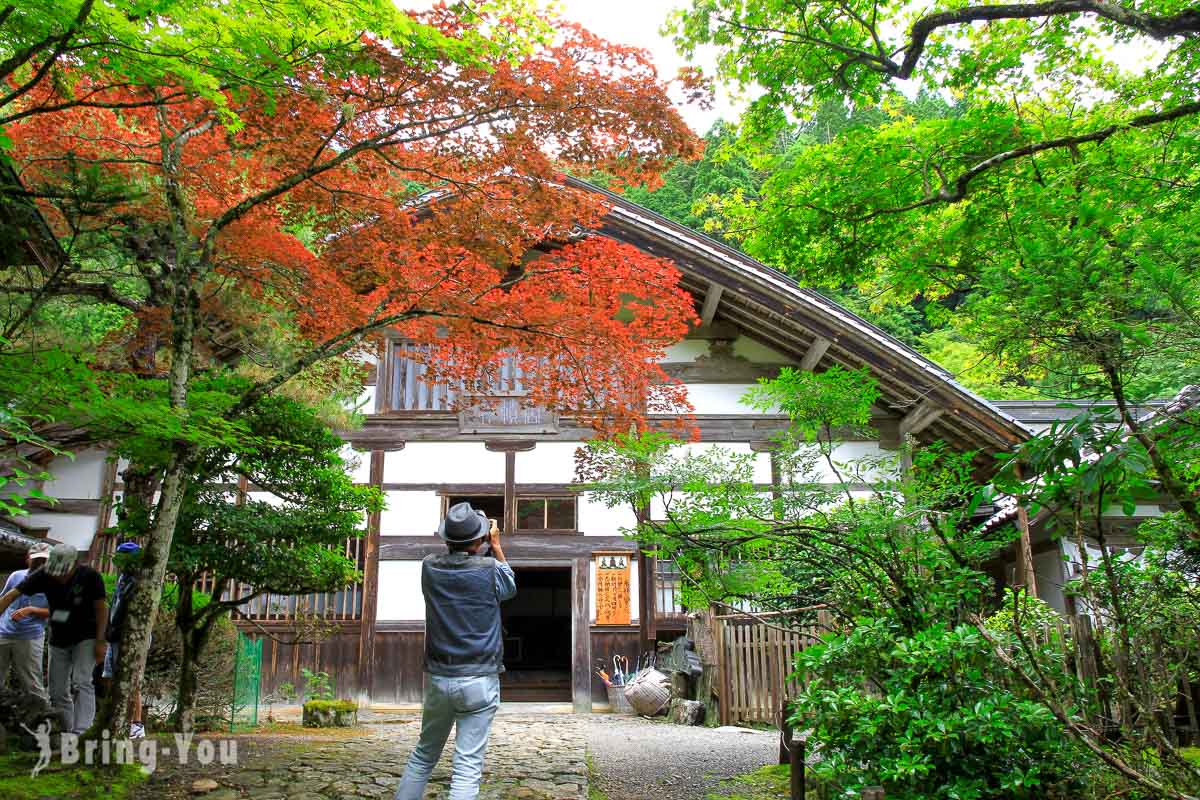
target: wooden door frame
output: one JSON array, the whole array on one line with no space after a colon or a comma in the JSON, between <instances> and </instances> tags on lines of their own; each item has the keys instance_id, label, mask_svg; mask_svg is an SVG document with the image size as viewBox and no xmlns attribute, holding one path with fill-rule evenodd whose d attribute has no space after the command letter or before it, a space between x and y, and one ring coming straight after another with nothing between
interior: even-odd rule
<instances>
[{"instance_id":1,"label":"wooden door frame","mask_svg":"<svg viewBox=\"0 0 1200 800\"><path fill-rule=\"evenodd\" d=\"M591 636L590 613L590 556L585 557L545 559L533 558L513 558L508 563L514 568L565 568L570 569L572 634L571 690L573 709L576 713L590 713L592 709L591 686ZM517 592L521 591L518 583Z\"/></svg>"}]
</instances>

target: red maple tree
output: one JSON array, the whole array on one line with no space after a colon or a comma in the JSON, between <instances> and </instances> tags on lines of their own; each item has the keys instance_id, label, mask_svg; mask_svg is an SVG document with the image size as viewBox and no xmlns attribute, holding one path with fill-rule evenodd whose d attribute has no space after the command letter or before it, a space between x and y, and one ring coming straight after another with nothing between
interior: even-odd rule
<instances>
[{"instance_id":1,"label":"red maple tree","mask_svg":"<svg viewBox=\"0 0 1200 800\"><path fill-rule=\"evenodd\" d=\"M574 24L556 23L556 40L517 64L501 61L474 68L413 62L378 41L364 44L372 68L346 77L328 78L316 66L270 104L250 88L229 96L242 125L232 130L212 105L169 88L110 89L106 99L134 107L74 109L30 118L10 129L22 182L39 194L45 214L77 263L97 250L133 252L133 271L145 291L121 295L111 279L83 269L55 286L56 293L98 296L137 311L145 324L136 339L143 355L149 326L165 349L180 314L163 314L186 283L206 320L250 328L264 317L231 318L232 310L268 306L293 322L312 346L262 382L267 392L318 360L345 352L369 332L386 326L429 348L437 371L446 378L472 380L507 354L519 353L535 401L622 428L645 412L677 406L683 399L654 363L663 346L682 337L694 313L670 263L590 233L607 210L601 197L565 187L562 173L605 173L620 183L654 181L672 158L695 156L700 143L677 114L644 52L606 43ZM442 7L425 18L452 36L462 22ZM131 95L170 98L158 104L128 104Z\"/></svg>"},{"instance_id":2,"label":"red maple tree","mask_svg":"<svg viewBox=\"0 0 1200 800\"><path fill-rule=\"evenodd\" d=\"M563 174L607 174L615 185L654 180L671 160L697 155L700 144L668 100L665 86L643 52L606 43L575 25L553 22L554 39L515 64L502 60L474 67L396 52L384 42L364 41L361 70L327 76L316 62L268 99L248 85L227 93L239 124L211 104L176 87L89 86L86 73L36 87L26 101L50 107L47 96L69 85L98 99L94 106L33 115L8 128L16 170L63 246L56 263L34 266L7 289L34 298L76 296L119 305L135 313L138 328L126 334L128 359L135 371L166 376L171 407L184 410L195 369L217 360L236 367L254 350L257 381L233 409L233 415L313 366L372 345L370 337L391 328L421 345L442 379L476 381L507 356L520 360L531 402L589 418L598 429L625 428L685 400L655 363L664 346L682 337L695 312L671 263L594 234L606 208L601 196L566 187ZM132 601L130 619L154 619L179 504L197 448L179 440L145 486L148 507L142 579ZM144 668L148 624L129 627L108 726L121 731L126 693L136 688ZM437 8L424 18L452 37L463 23L450 8Z\"/></svg>"}]
</instances>

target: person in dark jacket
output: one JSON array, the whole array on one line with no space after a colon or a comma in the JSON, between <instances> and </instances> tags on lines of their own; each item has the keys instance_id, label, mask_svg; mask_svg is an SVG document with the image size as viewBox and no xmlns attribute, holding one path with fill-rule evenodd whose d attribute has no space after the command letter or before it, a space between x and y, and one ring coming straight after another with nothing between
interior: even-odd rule
<instances>
[{"instance_id":1,"label":"person in dark jacket","mask_svg":"<svg viewBox=\"0 0 1200 800\"><path fill-rule=\"evenodd\" d=\"M451 506L437 533L448 545L448 553L427 556L422 563L422 589L426 608L425 661L426 680L420 739L409 759L394 800L420 800L452 727L457 727L449 800L475 800L478 796L485 751L492 721L499 706L499 674L504 671L500 603L516 595L515 577L504 556L497 525L467 503ZM491 556L479 555L485 540L490 546Z\"/></svg>"}]
</instances>

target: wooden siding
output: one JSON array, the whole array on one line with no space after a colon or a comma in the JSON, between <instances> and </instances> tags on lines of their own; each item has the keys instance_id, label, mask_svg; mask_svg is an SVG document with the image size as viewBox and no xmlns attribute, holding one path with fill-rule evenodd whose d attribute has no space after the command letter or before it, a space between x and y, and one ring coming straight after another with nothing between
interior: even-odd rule
<instances>
[{"instance_id":1,"label":"wooden siding","mask_svg":"<svg viewBox=\"0 0 1200 800\"><path fill-rule=\"evenodd\" d=\"M301 669L307 669L313 672L328 672L338 698L356 699L359 693L358 676L358 648L359 632L357 624L347 624L319 643L294 643L295 632L285 626L275 625L265 626L239 620L238 627L249 637L263 639L263 651L261 697L268 697L284 683L289 683L298 689L302 689L304 681Z\"/></svg>"},{"instance_id":2,"label":"wooden siding","mask_svg":"<svg viewBox=\"0 0 1200 800\"><path fill-rule=\"evenodd\" d=\"M596 674L596 667L602 663L606 672L612 673L612 658L615 654L628 657L631 665L636 664L641 654L639 649L640 631L637 625L618 628L592 626L591 631L591 640L592 660L590 666L590 685L592 702L599 704L608 704L608 699L604 684Z\"/></svg>"}]
</instances>

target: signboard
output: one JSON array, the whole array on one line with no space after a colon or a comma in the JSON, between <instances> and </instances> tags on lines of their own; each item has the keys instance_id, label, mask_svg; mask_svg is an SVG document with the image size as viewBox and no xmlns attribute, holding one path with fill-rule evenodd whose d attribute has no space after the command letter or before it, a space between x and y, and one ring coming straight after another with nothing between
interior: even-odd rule
<instances>
[{"instance_id":1,"label":"signboard","mask_svg":"<svg viewBox=\"0 0 1200 800\"><path fill-rule=\"evenodd\" d=\"M529 406L522 403L522 397L505 397L464 409L459 415L460 432L464 434L513 433L536 434L551 434L558 433L558 415L543 407Z\"/></svg>"},{"instance_id":2,"label":"signboard","mask_svg":"<svg viewBox=\"0 0 1200 800\"><path fill-rule=\"evenodd\" d=\"M596 625L631 625L630 590L630 563L632 556L627 553L597 553L593 555L596 565Z\"/></svg>"}]
</instances>

